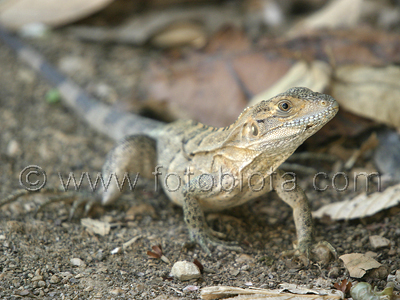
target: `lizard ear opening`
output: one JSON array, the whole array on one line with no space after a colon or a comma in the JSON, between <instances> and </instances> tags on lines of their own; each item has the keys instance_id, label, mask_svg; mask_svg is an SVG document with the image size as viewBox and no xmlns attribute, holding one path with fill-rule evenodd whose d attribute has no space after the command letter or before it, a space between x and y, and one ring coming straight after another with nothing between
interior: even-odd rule
<instances>
[{"instance_id":1,"label":"lizard ear opening","mask_svg":"<svg viewBox=\"0 0 400 300\"><path fill-rule=\"evenodd\" d=\"M259 134L259 130L258 126L254 121L251 125L251 132L253 136L257 136Z\"/></svg>"},{"instance_id":2,"label":"lizard ear opening","mask_svg":"<svg viewBox=\"0 0 400 300\"><path fill-rule=\"evenodd\" d=\"M251 139L258 136L260 131L257 123L253 121L248 123L247 122L243 124L242 131L242 141L244 138L247 142L250 138Z\"/></svg>"}]
</instances>

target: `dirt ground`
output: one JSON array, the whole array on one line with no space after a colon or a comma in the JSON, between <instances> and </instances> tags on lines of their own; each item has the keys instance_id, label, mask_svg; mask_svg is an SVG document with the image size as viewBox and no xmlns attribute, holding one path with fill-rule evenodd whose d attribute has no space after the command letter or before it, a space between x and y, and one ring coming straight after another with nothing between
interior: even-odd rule
<instances>
[{"instance_id":1,"label":"dirt ground","mask_svg":"<svg viewBox=\"0 0 400 300\"><path fill-rule=\"evenodd\" d=\"M22 198L0 209L0 299L27 297L46 299L185 299L199 299L199 290L203 287L217 285L275 288L282 282L328 287L350 276L339 258L327 265L312 264L305 268L302 263L280 256L283 250L292 249L292 242L295 238L295 229L290 209L273 193L234 209L220 213L208 214L208 220L213 229L226 233L229 239L238 241L244 249L244 254L214 248L212 257L207 257L199 247L187 249L181 247L188 237L181 209L171 204L162 192L155 193L151 183L138 189L134 194L127 194L111 208L96 208L92 217L113 223L110 233L104 236L94 234L81 226L79 210L72 220L67 220L71 203L54 203L34 216L35 208L47 198L39 194ZM89 172L94 177L100 170L107 152L113 147L113 141L92 130L72 112L60 103L50 104L44 100L51 87L15 56L5 45L0 43L0 160L1 199L20 187L18 174L29 165L41 166L48 176L47 187L56 187L60 185L58 173L62 173L65 179L71 171L79 178L82 172ZM85 64L84 71L72 77L84 88L111 103L115 95L128 98L137 79L143 60L159 54L122 46L77 43L60 30L47 39L35 42L35 47L57 66L60 58L81 56ZM398 210L392 209L367 220L347 222L316 222L316 237L330 242L337 250L337 254L375 252L377 260L384 266L386 273L372 275L365 279L382 289L386 283L386 277L400 269L400 220ZM169 278L172 265L148 257L146 253L156 244L161 244L165 255L172 262L196 259L213 272L204 273L200 279L183 282ZM332 191L321 194L312 189L311 179L303 176L300 183L305 189L313 208L358 194L353 192L339 193ZM382 235L392 241L392 247L374 250L369 243L369 235ZM120 253L111 255L112 250L135 237L136 241ZM318 168L328 172L332 170L332 166L315 162ZM74 257L82 260L81 266L75 266L70 262ZM189 284L198 287L197 291L183 291Z\"/></svg>"}]
</instances>

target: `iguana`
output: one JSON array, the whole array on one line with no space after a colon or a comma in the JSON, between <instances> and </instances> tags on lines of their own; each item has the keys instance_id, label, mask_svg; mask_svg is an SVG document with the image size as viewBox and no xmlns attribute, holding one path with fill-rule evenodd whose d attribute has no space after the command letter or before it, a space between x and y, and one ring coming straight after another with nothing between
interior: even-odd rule
<instances>
[{"instance_id":1,"label":"iguana","mask_svg":"<svg viewBox=\"0 0 400 300\"><path fill-rule=\"evenodd\" d=\"M299 186L286 187L283 172L277 168L307 139L334 117L338 110L338 104L331 96L315 92L303 87L292 88L272 98L245 109L232 125L222 128L211 127L191 120L179 120L168 124L116 110L101 103L90 97L80 88L46 62L40 55L4 30L0 28L0 37L7 44L16 50L19 56L58 88L66 104L73 109L94 128L119 141L108 155L102 171L105 177L113 174L122 178L125 172L138 173L145 178L156 179L173 202L183 207L184 219L187 225L191 241L198 243L207 254L211 253L209 245L220 245L228 249L239 250L237 246L228 244L218 239L222 235L213 231L207 226L203 211L215 211L240 205L269 191L273 188L282 200L292 207L298 240L298 252L308 254L316 247L327 246L334 253L334 248L327 243L323 245L314 243L312 216L307 198ZM108 205L120 197L121 191L116 185L108 188L101 196L103 205Z\"/></svg>"}]
</instances>

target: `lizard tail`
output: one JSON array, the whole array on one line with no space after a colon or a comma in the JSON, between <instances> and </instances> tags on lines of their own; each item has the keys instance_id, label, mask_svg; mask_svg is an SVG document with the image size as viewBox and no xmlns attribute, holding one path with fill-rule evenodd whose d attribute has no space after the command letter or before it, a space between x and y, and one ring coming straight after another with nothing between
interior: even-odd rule
<instances>
[{"instance_id":1,"label":"lizard tail","mask_svg":"<svg viewBox=\"0 0 400 300\"><path fill-rule=\"evenodd\" d=\"M163 127L163 123L137 115L128 113L122 111L104 104L95 99L67 77L62 74L54 67L45 60L44 57L28 46L16 37L9 34L4 28L0 26L0 37L4 43L16 51L17 55L48 81L52 85L58 89L66 105L71 108L93 128L105 134L113 139L118 140L128 135L139 134L146 134L150 136L154 135L158 128Z\"/></svg>"}]
</instances>

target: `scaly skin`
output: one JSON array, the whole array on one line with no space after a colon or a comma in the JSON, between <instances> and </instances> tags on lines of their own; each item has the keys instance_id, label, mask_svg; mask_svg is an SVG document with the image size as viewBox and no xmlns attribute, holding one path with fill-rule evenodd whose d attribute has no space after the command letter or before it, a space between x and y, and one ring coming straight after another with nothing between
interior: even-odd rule
<instances>
[{"instance_id":1,"label":"scaly skin","mask_svg":"<svg viewBox=\"0 0 400 300\"><path fill-rule=\"evenodd\" d=\"M314 243L312 218L307 199L303 191L297 186L293 189L286 188L282 177L283 173L277 169L301 144L334 117L338 110L338 103L330 96L314 92L306 88L293 88L272 98L245 109L234 124L223 128L215 128L192 121L181 120L167 124L119 111L102 104L89 96L80 88L52 67L36 52L23 44L0 27L0 37L7 44L16 50L17 54L59 89L66 104L74 110L93 127L115 139L122 139L109 154L103 168L103 174L106 178L112 173L123 179L124 172L137 173L151 179L157 178L164 191L173 202L183 207L185 221L188 227L191 240L199 244L206 253L210 254L209 245L221 245L229 249L240 250L237 246L228 245L214 237L222 235L212 231L205 222L204 211L219 210L237 206L274 189L284 202L292 207L297 232L299 253L309 254L313 249L321 245ZM115 186L111 186L102 196L102 204L107 205L119 198L121 191ZM326 243L325 244L333 253L333 247Z\"/></svg>"},{"instance_id":2,"label":"scaly skin","mask_svg":"<svg viewBox=\"0 0 400 300\"><path fill-rule=\"evenodd\" d=\"M284 93L246 109L233 125L223 128L215 128L191 121L177 121L151 132L148 136L140 135L131 136L121 142L111 151L103 170L103 176L110 176L110 172L115 172L120 179L125 172L145 174L151 179L158 178L165 192L173 202L183 207L185 221L188 226L191 240L201 245L205 252L210 253L208 245L224 245L213 236L205 221L203 210L221 210L239 205L270 191L272 179L272 187L285 202L292 207L298 236L299 252L308 253L314 242L311 213L305 193L297 186L292 190L284 186L283 172L276 170L306 139L317 131L333 117L338 110L338 103L330 96L313 92L306 88L292 88ZM120 194L120 190L113 188L103 194L103 204L112 203ZM156 144L157 151L150 151L150 143ZM236 246L226 245L230 249L238 250ZM270 176L276 171L276 176ZM148 171L155 170L153 174Z\"/></svg>"}]
</instances>

